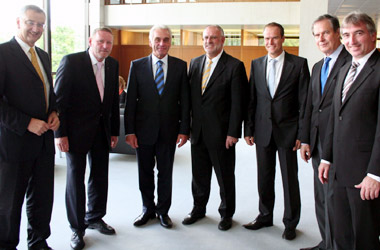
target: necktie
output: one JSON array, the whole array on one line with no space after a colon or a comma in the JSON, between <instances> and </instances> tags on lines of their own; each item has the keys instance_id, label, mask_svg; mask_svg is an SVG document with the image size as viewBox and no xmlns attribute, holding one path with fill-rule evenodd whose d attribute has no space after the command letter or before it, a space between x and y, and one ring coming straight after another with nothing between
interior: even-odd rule
<instances>
[{"instance_id":1,"label":"necktie","mask_svg":"<svg viewBox=\"0 0 380 250\"><path fill-rule=\"evenodd\" d=\"M44 91L44 95L46 104L48 104L47 99L46 87L44 81L43 75L40 67L38 63L37 57L34 48L30 48L29 52L31 53L31 62L38 74L43 84Z\"/></svg>"},{"instance_id":2,"label":"necktie","mask_svg":"<svg viewBox=\"0 0 380 250\"><path fill-rule=\"evenodd\" d=\"M101 99L101 101L103 101L104 93L104 87L102 73L101 69L102 69L104 63L102 62L97 62L96 80L99 92Z\"/></svg>"},{"instance_id":3,"label":"necktie","mask_svg":"<svg viewBox=\"0 0 380 250\"><path fill-rule=\"evenodd\" d=\"M157 70L155 76L155 81L159 95L161 95L163 91L164 87L164 72L162 66L163 62L160 60L158 61L157 62Z\"/></svg>"},{"instance_id":4,"label":"necktie","mask_svg":"<svg viewBox=\"0 0 380 250\"><path fill-rule=\"evenodd\" d=\"M212 60L208 60L206 68L203 73L202 78L202 94L203 94L207 85L207 82L210 75Z\"/></svg>"},{"instance_id":5,"label":"necktie","mask_svg":"<svg viewBox=\"0 0 380 250\"><path fill-rule=\"evenodd\" d=\"M324 61L324 62L321 73L321 94L323 94L324 88L328 77L329 69L329 63L331 59L330 57L326 57Z\"/></svg>"},{"instance_id":6,"label":"necktie","mask_svg":"<svg viewBox=\"0 0 380 250\"><path fill-rule=\"evenodd\" d=\"M349 71L344 84L342 92L342 102L344 101L345 97L354 81L354 76L355 78L357 68L359 65L360 64L356 62L352 62L352 64Z\"/></svg>"},{"instance_id":7,"label":"necktie","mask_svg":"<svg viewBox=\"0 0 380 250\"><path fill-rule=\"evenodd\" d=\"M270 72L269 70L268 81L268 85L271 96L273 97L275 92L275 87L276 71L276 67L275 67L277 60L275 59L271 59L269 62Z\"/></svg>"}]
</instances>

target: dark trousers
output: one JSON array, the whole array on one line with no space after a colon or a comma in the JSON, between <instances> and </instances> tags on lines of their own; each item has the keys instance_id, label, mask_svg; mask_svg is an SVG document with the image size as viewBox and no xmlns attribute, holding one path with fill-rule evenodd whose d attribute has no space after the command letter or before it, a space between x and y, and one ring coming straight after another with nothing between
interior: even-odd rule
<instances>
[{"instance_id":1,"label":"dark trousers","mask_svg":"<svg viewBox=\"0 0 380 250\"><path fill-rule=\"evenodd\" d=\"M172 193L172 175L176 143L170 144L157 143L154 145L142 145L140 144L136 151L137 154L139 179L139 188L141 192L143 204L143 211L146 212L151 213L155 212L161 215L167 215L171 205ZM157 161L157 168L158 172L157 181L158 186L157 193L158 198L156 207L154 199L155 184L154 169Z\"/></svg>"},{"instance_id":2,"label":"dark trousers","mask_svg":"<svg viewBox=\"0 0 380 250\"><path fill-rule=\"evenodd\" d=\"M317 146L312 155L312 162L314 173L314 192L315 206L316 216L322 240L318 245L320 249L333 250L333 224L334 226L333 218L334 220L333 211L333 191L334 177L335 173L333 164L330 168L329 174L328 183L322 184L318 177L318 169L321 159L322 150L321 145L319 140L316 146Z\"/></svg>"},{"instance_id":3,"label":"dark trousers","mask_svg":"<svg viewBox=\"0 0 380 250\"><path fill-rule=\"evenodd\" d=\"M19 242L19 237L22 207L25 195L26 197L26 212L28 220L28 247L46 246L46 240L50 235L50 223L53 203L54 187L54 153L47 154L45 150L42 150L36 158L30 161L12 162L0 162L0 248L11 249L15 249Z\"/></svg>"},{"instance_id":4,"label":"dark trousers","mask_svg":"<svg viewBox=\"0 0 380 250\"><path fill-rule=\"evenodd\" d=\"M210 148L201 140L196 144L191 144L192 168L192 191L194 202L194 207L192 213L202 215L206 214L206 206L209 200L212 171L213 166L219 186L221 202L219 208L219 212L222 218L227 217L233 217L235 210L235 202L236 198L235 189L235 145L227 149L223 145L219 148Z\"/></svg>"},{"instance_id":5,"label":"dark trousers","mask_svg":"<svg viewBox=\"0 0 380 250\"><path fill-rule=\"evenodd\" d=\"M66 206L68 219L72 230L75 231L84 231L86 228L86 224L97 221L103 218L106 213L106 209L108 189L108 173L109 151L109 146L103 129L99 129L93 144L88 153L89 154L83 153L71 152L66 153L67 165L66 198ZM88 180L87 192L88 200L86 213L86 197L84 179L85 179L86 163L86 156L88 155L90 174Z\"/></svg>"},{"instance_id":6,"label":"dark trousers","mask_svg":"<svg viewBox=\"0 0 380 250\"><path fill-rule=\"evenodd\" d=\"M337 181L334 186L334 212L335 220L334 229L334 234L336 245L336 250L379 250L380 248L379 238L380 228L380 198L373 200L361 200L360 195L360 190L353 187L346 187L338 186Z\"/></svg>"},{"instance_id":7,"label":"dark trousers","mask_svg":"<svg viewBox=\"0 0 380 250\"><path fill-rule=\"evenodd\" d=\"M301 208L298 175L298 168L296 151L293 151L292 148L287 148L277 147L272 136L270 144L266 147L256 145L258 176L259 208L259 215L258 220L268 222L273 222L273 213L275 198L275 183L276 161L276 152L278 151L279 158L282 177L285 207L283 222L286 228L295 229L299 221Z\"/></svg>"}]
</instances>

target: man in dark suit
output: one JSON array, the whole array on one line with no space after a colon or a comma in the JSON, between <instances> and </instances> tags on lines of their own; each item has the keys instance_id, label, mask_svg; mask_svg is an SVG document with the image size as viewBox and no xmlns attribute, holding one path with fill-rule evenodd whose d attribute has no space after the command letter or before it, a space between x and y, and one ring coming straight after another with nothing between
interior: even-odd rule
<instances>
[{"instance_id":1,"label":"man in dark suit","mask_svg":"<svg viewBox=\"0 0 380 250\"><path fill-rule=\"evenodd\" d=\"M172 222L168 214L171 205L172 191L172 175L176 143L181 148L188 140L190 128L190 104L186 62L168 55L172 36L169 27L162 25L156 25L151 28L149 36L149 44L152 49L152 55L133 61L130 69L127 94L127 99L124 118L125 124L126 142L136 149L139 174L139 187L141 192L143 204L143 213L134 220L134 226L140 226L146 224L149 219L155 218L157 213L161 225L166 228L172 228ZM154 181L154 167L157 162L158 174L158 193L157 206L154 201L155 186Z\"/></svg>"},{"instance_id":2,"label":"man in dark suit","mask_svg":"<svg viewBox=\"0 0 380 250\"><path fill-rule=\"evenodd\" d=\"M120 125L119 121L118 62L109 56L112 50L113 40L112 30L106 28L97 28L89 39L89 49L86 51L68 55L63 58L57 71L55 90L57 97L57 102L61 120L61 127L55 133L57 147L63 152L66 152L67 164L66 204L68 219L73 233L70 246L74 249L82 249L85 244L83 238L86 228L95 229L104 234L115 234L115 230L102 220L106 213L108 186L109 149L115 147L117 143ZM84 180L86 168L86 155L89 159L90 171L87 190L88 200L86 213L86 198Z\"/></svg>"},{"instance_id":3,"label":"man in dark suit","mask_svg":"<svg viewBox=\"0 0 380 250\"><path fill-rule=\"evenodd\" d=\"M17 35L10 41L0 45L0 250L14 250L18 246L22 206L26 194L26 208L28 220L28 249L52 249L45 243L50 234L50 224L53 202L54 170L54 138L53 131L58 129L60 123L56 111L56 102L52 84L50 61L47 53L34 45L44 32L46 16L43 10L33 5L28 5L23 8L20 15L17 19Z\"/></svg>"},{"instance_id":4,"label":"man in dark suit","mask_svg":"<svg viewBox=\"0 0 380 250\"><path fill-rule=\"evenodd\" d=\"M351 62L342 67L336 79L336 88L332 103L331 112L323 148L322 160L319 169L319 178L323 184L334 177L334 233L335 245L334 249L338 250L349 249L380 249L379 235L380 231L380 199L378 198L380 189L380 74L380 54L376 47L376 27L373 20L365 13L354 12L347 15L342 22L341 32L344 45L353 58ZM329 175L330 163L334 165L335 171L334 176Z\"/></svg>"},{"instance_id":5,"label":"man in dark suit","mask_svg":"<svg viewBox=\"0 0 380 250\"><path fill-rule=\"evenodd\" d=\"M301 157L306 163L311 157L314 171L314 188L315 208L317 220L322 240L317 246L300 249L303 250L315 250L322 249L333 250L333 244L333 180L323 186L318 178L318 167L320 162L325 134L326 129L331 108L332 99L335 88L335 79L340 69L346 62L351 61L351 56L344 48L340 41L340 37L339 20L335 17L327 14L319 17L315 20L312 26L312 31L318 49L325 55L323 59L316 63L313 67L311 80L309 88L303 128L301 132ZM329 176L334 175L331 170Z\"/></svg>"},{"instance_id":6,"label":"man in dark suit","mask_svg":"<svg viewBox=\"0 0 380 250\"><path fill-rule=\"evenodd\" d=\"M243 63L224 52L223 47L225 39L223 29L215 24L205 28L203 32L203 46L206 54L191 60L189 75L191 92L192 114L191 141L192 169L192 191L194 202L194 206L190 214L182 222L186 225L192 224L205 216L207 203L209 198L211 178L213 166L219 184L221 201L219 212L222 218L218 226L219 230L228 230L232 225L232 220L235 210L235 145L241 135L241 128L244 112L244 94L247 87L247 78Z\"/></svg>"},{"instance_id":7,"label":"man in dark suit","mask_svg":"<svg viewBox=\"0 0 380 250\"><path fill-rule=\"evenodd\" d=\"M300 146L299 140L310 77L306 59L286 53L281 46L285 40L283 27L277 23L270 23L265 26L263 34L268 55L252 61L250 77L250 98L247 119L245 126L245 139L248 145L256 145L258 176L259 208L259 214L255 220L245 225L247 229L255 230L273 225L273 212L275 199L274 188L276 161L276 152L278 152L283 182L285 208L283 220L285 230L282 237L290 241L296 237L295 229L299 221L301 208L298 177L297 150Z\"/></svg>"}]
</instances>

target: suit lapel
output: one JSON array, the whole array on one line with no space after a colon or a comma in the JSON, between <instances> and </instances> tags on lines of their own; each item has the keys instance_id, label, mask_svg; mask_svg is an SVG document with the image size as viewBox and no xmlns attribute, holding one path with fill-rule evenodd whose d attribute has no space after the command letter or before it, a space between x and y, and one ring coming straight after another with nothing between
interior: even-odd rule
<instances>
[{"instance_id":1,"label":"suit lapel","mask_svg":"<svg viewBox=\"0 0 380 250\"><path fill-rule=\"evenodd\" d=\"M278 86L276 90L273 98L275 98L281 90L285 85L287 83L287 79L293 71L294 65L295 64L291 61L287 52L285 52L284 64L283 67L282 72Z\"/></svg>"},{"instance_id":2,"label":"suit lapel","mask_svg":"<svg viewBox=\"0 0 380 250\"><path fill-rule=\"evenodd\" d=\"M166 79L164 83L164 88L161 96L164 96L167 91L167 87L170 88L169 85L170 87L171 82L174 82L171 80L174 76L175 68L176 65L172 62L172 58L168 55L167 70L167 74ZM158 89L157 92L158 94Z\"/></svg>"},{"instance_id":3,"label":"suit lapel","mask_svg":"<svg viewBox=\"0 0 380 250\"><path fill-rule=\"evenodd\" d=\"M86 56L84 58L84 67L88 80L90 86L89 87L89 88L91 92L91 96L97 96L96 101L97 99L100 103L100 94L98 89L95 75L93 67L89 53L90 53L88 49L86 52Z\"/></svg>"},{"instance_id":4,"label":"suit lapel","mask_svg":"<svg viewBox=\"0 0 380 250\"><path fill-rule=\"evenodd\" d=\"M258 72L260 72L262 80L255 84L264 84L263 89L264 87L267 91L265 92L267 96L267 98L272 99L272 95L271 97L270 93L267 80L267 69L268 55L263 57L262 56L261 62L259 64L261 67L261 69L258 69Z\"/></svg>"},{"instance_id":5,"label":"suit lapel","mask_svg":"<svg viewBox=\"0 0 380 250\"><path fill-rule=\"evenodd\" d=\"M104 92L103 103L108 100L109 97L111 97L111 90L112 85L110 75L110 62L109 58L106 58L104 66L105 79L104 84Z\"/></svg>"}]
</instances>

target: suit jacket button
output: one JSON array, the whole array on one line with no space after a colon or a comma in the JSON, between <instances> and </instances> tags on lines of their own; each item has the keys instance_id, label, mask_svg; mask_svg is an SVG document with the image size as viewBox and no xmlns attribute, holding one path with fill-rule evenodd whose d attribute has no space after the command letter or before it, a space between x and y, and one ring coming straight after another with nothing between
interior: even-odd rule
<instances>
[{"instance_id":1,"label":"suit jacket button","mask_svg":"<svg viewBox=\"0 0 380 250\"><path fill-rule=\"evenodd\" d=\"M321 113L322 111L322 109L319 109L318 112Z\"/></svg>"},{"instance_id":2,"label":"suit jacket button","mask_svg":"<svg viewBox=\"0 0 380 250\"><path fill-rule=\"evenodd\" d=\"M339 120L342 121L343 120L342 116L339 116Z\"/></svg>"}]
</instances>

